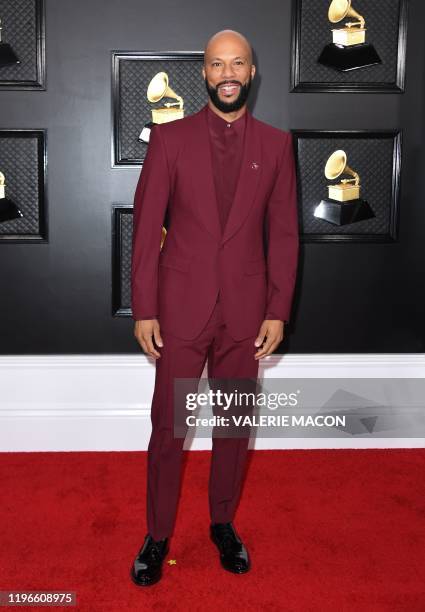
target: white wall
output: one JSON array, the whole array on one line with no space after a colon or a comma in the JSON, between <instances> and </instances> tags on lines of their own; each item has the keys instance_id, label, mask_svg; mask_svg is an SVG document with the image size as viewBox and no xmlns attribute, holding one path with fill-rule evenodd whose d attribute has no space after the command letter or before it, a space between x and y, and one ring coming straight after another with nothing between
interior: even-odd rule
<instances>
[{"instance_id":1,"label":"white wall","mask_svg":"<svg viewBox=\"0 0 425 612\"><path fill-rule=\"evenodd\" d=\"M150 433L150 409L155 373L153 360L142 355L57 355L35 356L0 356L0 451L146 450ZM337 377L423 378L425 374L425 354L321 355L273 355L260 361L260 377L296 378ZM349 448L424 447L424 438L356 438L348 437L335 439L312 438L256 439L255 448ZM186 448L207 449L211 446L210 439L197 438L192 441L186 440Z\"/></svg>"}]
</instances>

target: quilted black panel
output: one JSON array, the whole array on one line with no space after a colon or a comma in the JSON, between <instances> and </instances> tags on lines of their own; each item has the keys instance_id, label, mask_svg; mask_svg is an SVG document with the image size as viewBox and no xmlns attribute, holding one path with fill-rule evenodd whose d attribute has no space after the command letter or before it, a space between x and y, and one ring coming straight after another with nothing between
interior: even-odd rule
<instances>
[{"instance_id":1,"label":"quilted black panel","mask_svg":"<svg viewBox=\"0 0 425 612\"><path fill-rule=\"evenodd\" d=\"M112 230L113 245L112 278L112 303L113 315L118 316L131 316L131 267L132 245L133 215L133 206L114 204L112 208L113 215L112 220L113 225Z\"/></svg>"},{"instance_id":2,"label":"quilted black panel","mask_svg":"<svg viewBox=\"0 0 425 612\"><path fill-rule=\"evenodd\" d=\"M10 66L0 67L0 87L6 87L10 85L18 86L24 81L27 87L32 84L35 89L45 85L42 81L44 77L44 64L45 64L43 39L44 35L44 4L42 0L0 0L0 17L2 21L2 41L10 44L21 62Z\"/></svg>"},{"instance_id":3,"label":"quilted black panel","mask_svg":"<svg viewBox=\"0 0 425 612\"><path fill-rule=\"evenodd\" d=\"M0 170L5 175L6 189L6 196L14 201L23 214L22 218L14 219L0 223L0 239L10 236L34 238L43 237L44 223L44 161L43 157L44 143L44 133L40 131L32 131L28 133L17 131L15 136L11 131L0 131Z\"/></svg>"},{"instance_id":4,"label":"quilted black panel","mask_svg":"<svg viewBox=\"0 0 425 612\"><path fill-rule=\"evenodd\" d=\"M120 238L121 246L120 277L120 284L121 302L120 307L126 309L130 309L131 305L131 257L132 245L133 217L132 210L121 216L121 234Z\"/></svg>"},{"instance_id":5,"label":"quilted black panel","mask_svg":"<svg viewBox=\"0 0 425 612\"><path fill-rule=\"evenodd\" d=\"M373 135L355 133L349 134L336 133L331 136L298 133L294 130L294 136L296 141L300 231L303 234L357 234L386 235L390 234L391 216L397 203L393 197L393 187L398 179L393 173L393 160L395 145L393 134ZM340 180L330 181L325 177L324 170L327 159L336 149L342 149L346 152L348 165L360 175L360 196L369 202L376 217L347 225L337 226L313 216L313 211L320 201L328 197L327 184L337 184Z\"/></svg>"},{"instance_id":6,"label":"quilted black panel","mask_svg":"<svg viewBox=\"0 0 425 612\"><path fill-rule=\"evenodd\" d=\"M366 26L366 41L374 46L383 63L346 72L340 72L317 62L323 48L332 41L332 34L331 29L339 26L328 21L328 10L331 0L299 0L297 8L301 22L299 46L299 79L301 83L350 83L354 81L358 83L395 83L397 79L398 46L399 26L400 0L353 0L352 7L365 18Z\"/></svg>"},{"instance_id":7,"label":"quilted black panel","mask_svg":"<svg viewBox=\"0 0 425 612\"><path fill-rule=\"evenodd\" d=\"M153 76L160 71L165 71L169 78L169 85L176 94L183 97L184 103L185 116L192 114L206 104L208 96L201 72L204 57L193 59L149 59L145 57L134 59L119 58L119 68L117 72L118 83L114 90L118 92L119 99L113 101L114 106L118 103L118 124L116 132L118 141L114 157L117 164L121 162L139 164L143 163L147 149L147 144L137 140L144 125L152 120L151 108L163 106L163 100L152 105L147 99L146 94L148 85Z\"/></svg>"}]
</instances>

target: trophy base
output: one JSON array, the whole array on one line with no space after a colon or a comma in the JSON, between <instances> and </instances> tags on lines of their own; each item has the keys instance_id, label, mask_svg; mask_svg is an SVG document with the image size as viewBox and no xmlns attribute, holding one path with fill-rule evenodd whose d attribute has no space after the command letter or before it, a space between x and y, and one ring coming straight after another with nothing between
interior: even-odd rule
<instances>
[{"instance_id":1,"label":"trophy base","mask_svg":"<svg viewBox=\"0 0 425 612\"><path fill-rule=\"evenodd\" d=\"M149 122L144 125L144 126L138 138L138 140L147 144L149 143L150 138L150 134L152 127L156 124L153 122Z\"/></svg>"},{"instance_id":2,"label":"trophy base","mask_svg":"<svg viewBox=\"0 0 425 612\"><path fill-rule=\"evenodd\" d=\"M319 63L343 72L377 64L382 62L373 45L366 43L348 46L344 46L331 43L324 47L318 61Z\"/></svg>"},{"instance_id":3,"label":"trophy base","mask_svg":"<svg viewBox=\"0 0 425 612\"><path fill-rule=\"evenodd\" d=\"M340 202L330 199L322 200L315 209L314 216L335 225L346 225L371 218L376 217L367 201L360 198L347 202Z\"/></svg>"},{"instance_id":4,"label":"trophy base","mask_svg":"<svg viewBox=\"0 0 425 612\"><path fill-rule=\"evenodd\" d=\"M0 67L8 66L13 64L20 63L20 61L10 45L7 43L0 43Z\"/></svg>"},{"instance_id":5,"label":"trophy base","mask_svg":"<svg viewBox=\"0 0 425 612\"><path fill-rule=\"evenodd\" d=\"M176 120L184 118L184 108L164 107L166 108L152 108L152 121L158 124L167 123Z\"/></svg>"},{"instance_id":6,"label":"trophy base","mask_svg":"<svg viewBox=\"0 0 425 612\"><path fill-rule=\"evenodd\" d=\"M14 202L7 198L0 198L0 223L18 218L23 217L22 213L19 209Z\"/></svg>"}]
</instances>

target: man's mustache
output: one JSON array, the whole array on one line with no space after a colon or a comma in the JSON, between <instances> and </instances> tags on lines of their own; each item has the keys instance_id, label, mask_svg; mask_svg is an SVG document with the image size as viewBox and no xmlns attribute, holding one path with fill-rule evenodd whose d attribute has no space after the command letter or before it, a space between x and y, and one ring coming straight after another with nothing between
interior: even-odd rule
<instances>
[{"instance_id":1,"label":"man's mustache","mask_svg":"<svg viewBox=\"0 0 425 612\"><path fill-rule=\"evenodd\" d=\"M230 85L234 84L238 85L242 87L242 83L237 81L224 81L226 82L222 82L218 84L217 84L216 88L217 88L223 85Z\"/></svg>"}]
</instances>

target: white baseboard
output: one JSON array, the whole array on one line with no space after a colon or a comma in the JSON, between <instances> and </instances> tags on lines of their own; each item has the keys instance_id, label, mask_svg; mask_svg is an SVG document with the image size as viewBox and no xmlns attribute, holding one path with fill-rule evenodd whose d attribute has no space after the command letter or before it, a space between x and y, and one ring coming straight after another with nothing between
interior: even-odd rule
<instances>
[{"instance_id":1,"label":"white baseboard","mask_svg":"<svg viewBox=\"0 0 425 612\"><path fill-rule=\"evenodd\" d=\"M0 356L0 452L27 451L115 451L146 450L151 430L150 411L155 372L153 360L142 355L35 355L31 356ZM425 354L325 354L317 355L297 354L293 355L273 355L260 361L260 377L281 378L425 378ZM346 438L257 438L255 448L269 449L302 448L390 448L425 447L424 438ZM211 440L204 437L186 441L185 448L196 450L211 449Z\"/></svg>"}]
</instances>

